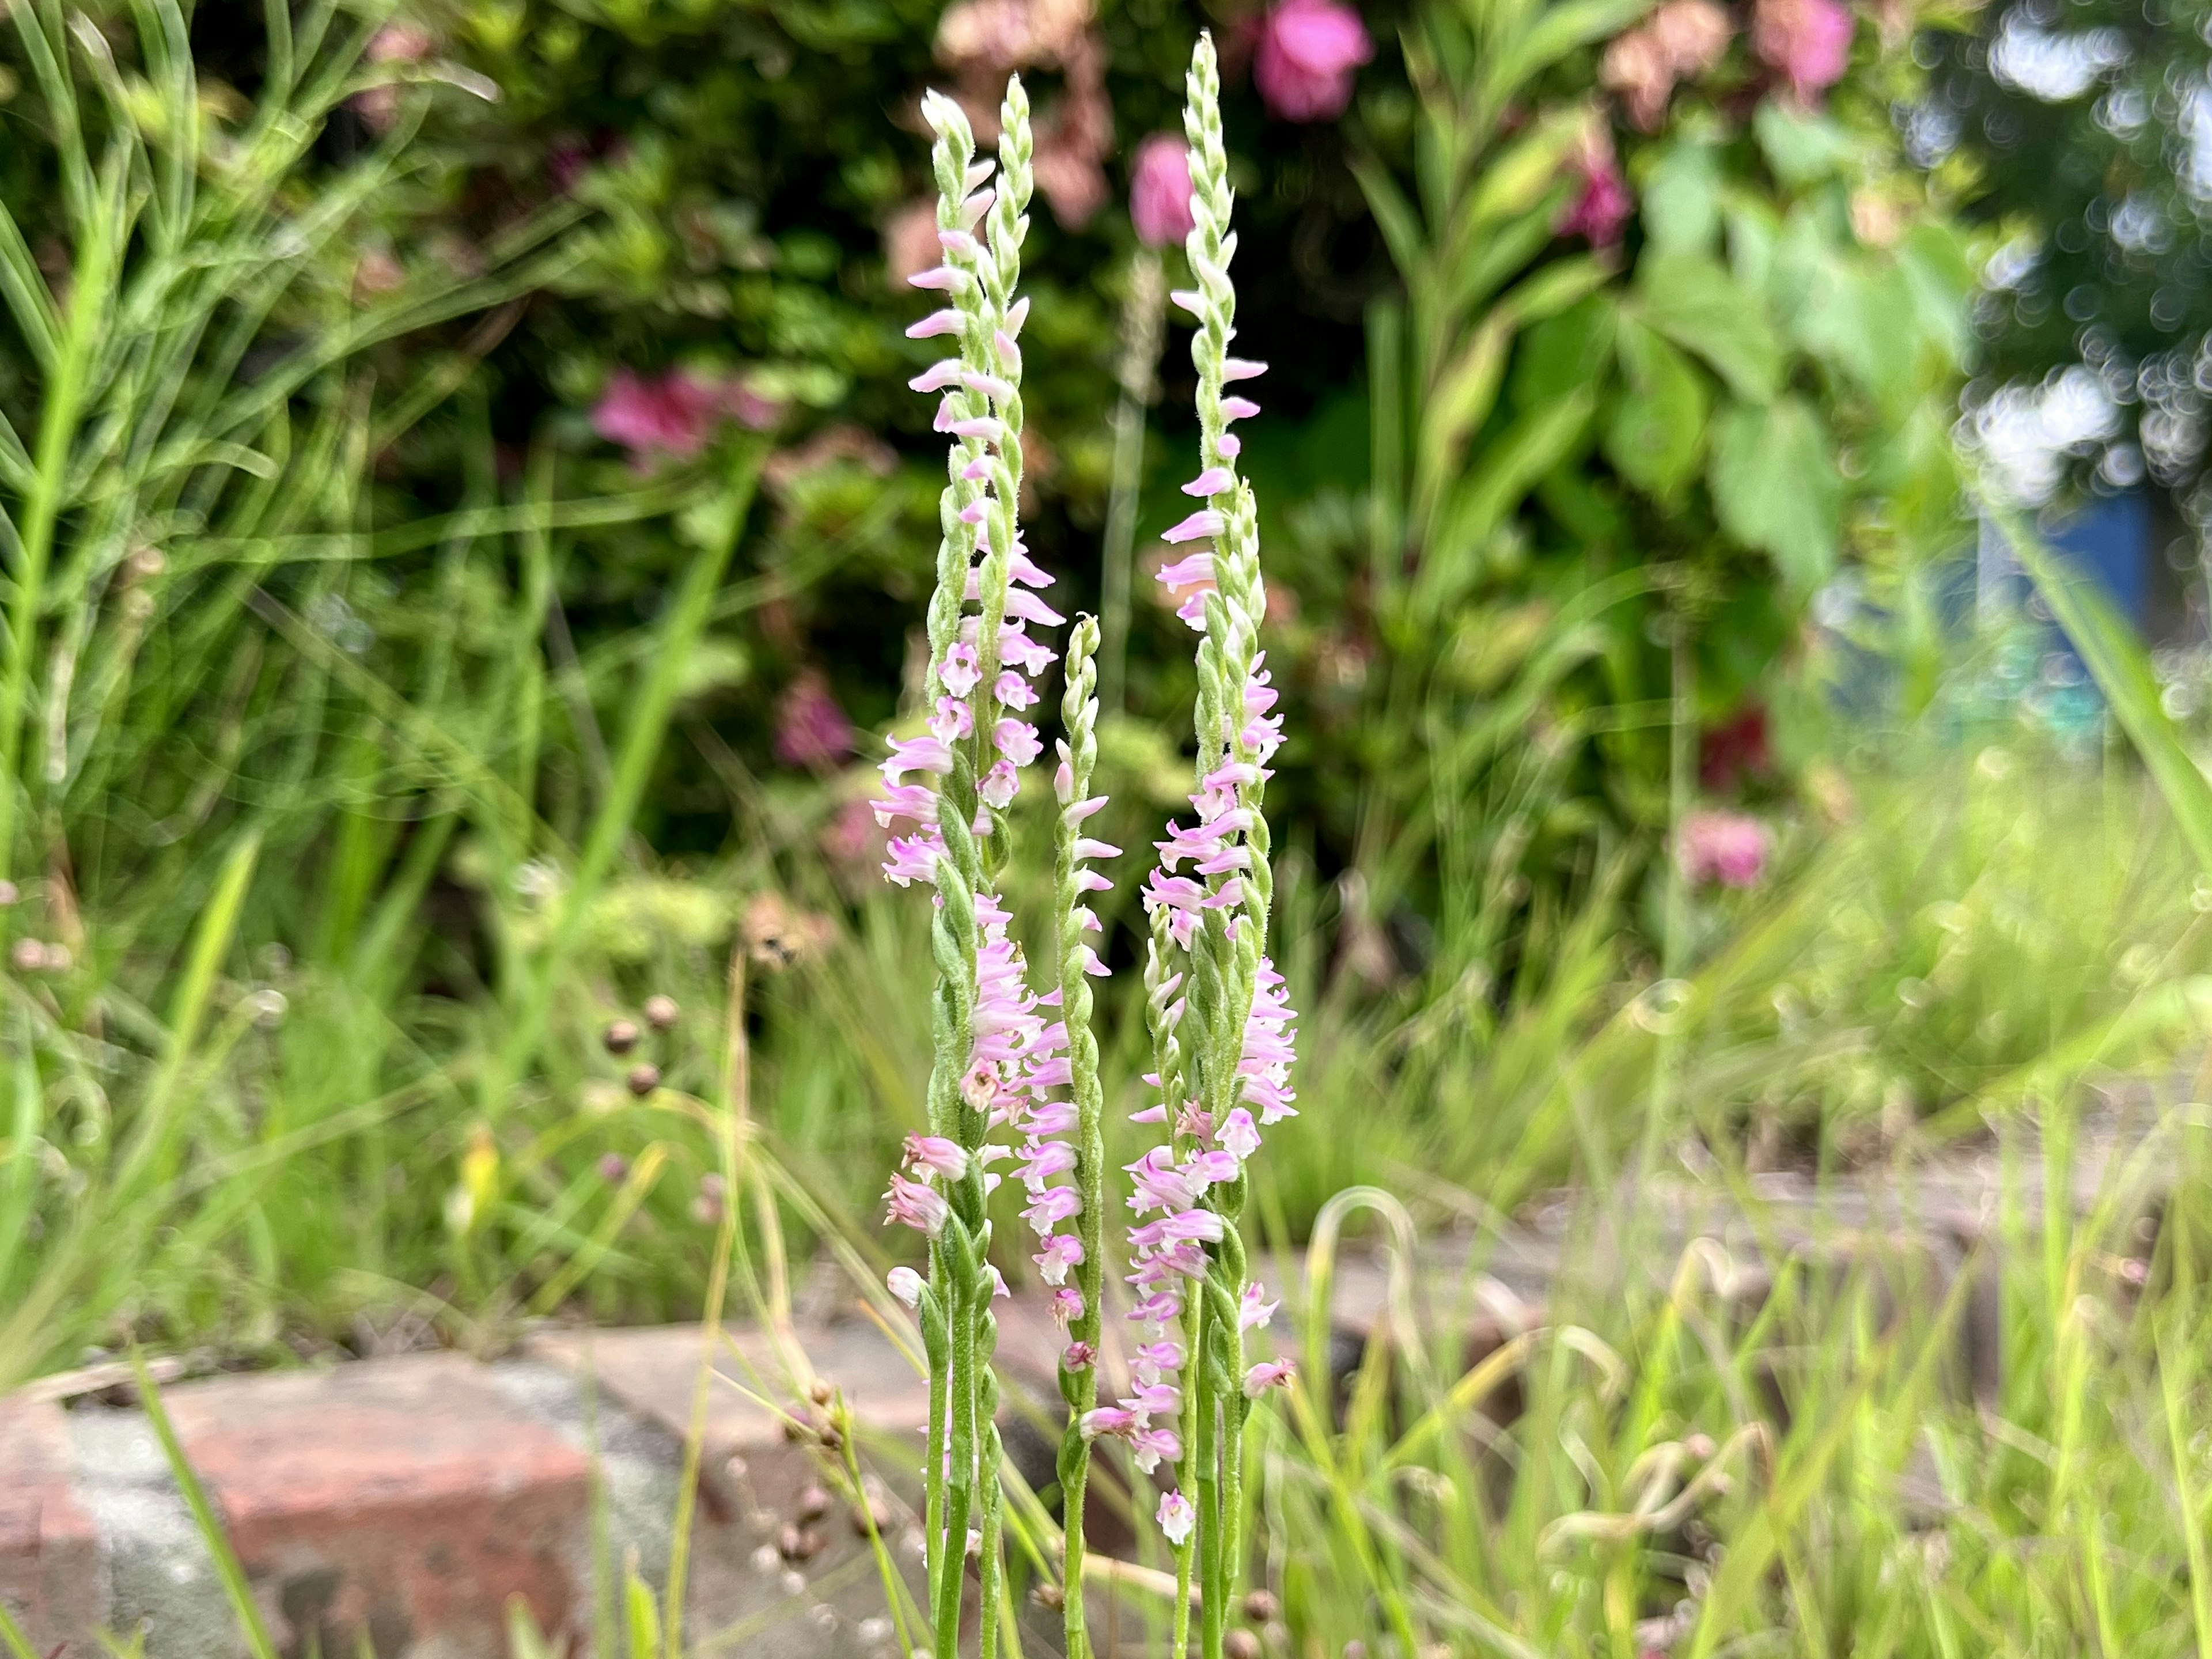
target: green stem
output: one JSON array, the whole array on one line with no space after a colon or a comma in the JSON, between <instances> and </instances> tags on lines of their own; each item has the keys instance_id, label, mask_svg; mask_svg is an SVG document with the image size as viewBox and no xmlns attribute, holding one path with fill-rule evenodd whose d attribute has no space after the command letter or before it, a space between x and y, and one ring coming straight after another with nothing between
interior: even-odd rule
<instances>
[{"instance_id":1,"label":"green stem","mask_svg":"<svg viewBox=\"0 0 2212 1659\"><path fill-rule=\"evenodd\" d=\"M969 1304L971 1294L963 1273L956 1271L946 1279L952 1293L950 1325L953 1334L951 1385L951 1458L933 1613L935 1654L950 1656L957 1652L973 1478L975 1407L973 1337Z\"/></svg>"}]
</instances>

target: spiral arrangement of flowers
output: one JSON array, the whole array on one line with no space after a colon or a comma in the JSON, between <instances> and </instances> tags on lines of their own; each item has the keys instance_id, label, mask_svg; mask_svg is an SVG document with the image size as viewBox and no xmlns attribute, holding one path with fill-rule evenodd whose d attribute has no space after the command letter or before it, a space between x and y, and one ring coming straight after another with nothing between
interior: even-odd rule
<instances>
[{"instance_id":1,"label":"spiral arrangement of flowers","mask_svg":"<svg viewBox=\"0 0 2212 1659\"><path fill-rule=\"evenodd\" d=\"M928 733L893 743L875 813L889 830L888 879L933 887L933 1043L927 1133L910 1136L887 1195L888 1218L927 1236L929 1273L896 1269L890 1288L918 1314L931 1376L925 1525L936 1652L955 1650L970 1552L979 1555L981 1653L994 1653L1002 1582L994 1302L1006 1288L990 1261L992 1165L1011 1159L1036 1248L1030 1256L1066 1333L1059 1370L1068 1420L1060 1450L1067 1652L1084 1655L1082 1499L1096 1442L1122 1439L1139 1471L1167 1470L1156 1514L1186 1591L1198 1585L1203 1651L1219 1653L1238 1565L1242 1433L1255 1400L1290 1376L1280 1362L1246 1363L1245 1339L1275 1308L1249 1274L1239 1223L1262 1129L1291 1115L1292 1012L1267 949L1273 883L1263 795L1282 727L1257 631L1266 610L1255 501L1231 425L1260 411L1231 387L1265 369L1235 355L1235 246L1212 40L1201 36L1187 82L1188 260L1196 287L1171 297L1194 316L1201 453L1186 492L1201 503L1167 538L1195 547L1160 574L1198 637L1193 822L1168 823L1142 896L1152 931L1144 972L1156 1099L1138 1118L1162 1127L1163 1140L1129 1167L1127 1262L1133 1324L1127 1393L1100 1404L1108 1197L1091 980L1110 974L1091 940L1102 927L1088 900L1112 884L1094 866L1121 853L1085 831L1107 799L1095 792L1097 623L1079 617L1067 638L1054 794L1054 981L1037 994L998 886L1020 775L1044 750L1029 713L1055 653L1027 630L1061 625L1020 534L1022 328L1029 305L1015 295L1031 183L1028 101L1018 78L1007 85L996 165L976 161L969 124L952 100L929 94L940 262L909 279L946 301L908 331L957 347L911 383L941 398L934 426L951 438L935 589L928 609ZM1190 1642L1186 1593L1175 1635L1179 1656Z\"/></svg>"}]
</instances>

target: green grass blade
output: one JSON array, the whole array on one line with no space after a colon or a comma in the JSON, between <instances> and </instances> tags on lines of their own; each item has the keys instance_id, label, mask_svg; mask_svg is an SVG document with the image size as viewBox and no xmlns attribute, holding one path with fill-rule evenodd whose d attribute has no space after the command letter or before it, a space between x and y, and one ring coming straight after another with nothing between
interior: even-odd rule
<instances>
[{"instance_id":1,"label":"green grass blade","mask_svg":"<svg viewBox=\"0 0 2212 1659\"><path fill-rule=\"evenodd\" d=\"M141 1351L134 1345L130 1357L141 1400L174 1478L222 1582L225 1595L253 1659L278 1659L277 1650L262 1618L245 1572L202 1485L185 1456Z\"/></svg>"},{"instance_id":2,"label":"green grass blade","mask_svg":"<svg viewBox=\"0 0 2212 1659\"><path fill-rule=\"evenodd\" d=\"M696 555L679 591L669 605L642 683L631 702L631 717L617 758L611 787L595 815L571 882L498 1062L486 1072L485 1115L495 1118L503 1108L507 1091L536 1050L548 1018L558 967L571 957L588 912L629 832L660 748L684 672L706 624L747 518L765 451L750 442L742 450L713 539Z\"/></svg>"},{"instance_id":3,"label":"green grass blade","mask_svg":"<svg viewBox=\"0 0 2212 1659\"><path fill-rule=\"evenodd\" d=\"M3 1644L10 1659L41 1659L30 1644L23 1632L9 1613L4 1601L0 1601L0 1644Z\"/></svg>"},{"instance_id":4,"label":"green grass blade","mask_svg":"<svg viewBox=\"0 0 2212 1659\"><path fill-rule=\"evenodd\" d=\"M241 836L234 845L202 914L183 972L173 994L167 1024L167 1048L146 1098L143 1115L116 1184L118 1196L129 1197L136 1181L149 1169L165 1143L180 1082L191 1058L199 1031L204 1022L217 972L234 936L261 845L261 831L254 829Z\"/></svg>"}]
</instances>

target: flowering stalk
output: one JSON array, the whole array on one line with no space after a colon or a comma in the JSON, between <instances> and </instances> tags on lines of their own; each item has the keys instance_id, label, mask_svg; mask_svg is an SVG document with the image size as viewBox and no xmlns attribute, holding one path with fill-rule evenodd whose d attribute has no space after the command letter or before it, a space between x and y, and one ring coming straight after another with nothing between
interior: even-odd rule
<instances>
[{"instance_id":1,"label":"flowering stalk","mask_svg":"<svg viewBox=\"0 0 2212 1659\"><path fill-rule=\"evenodd\" d=\"M1100 927L1086 896L1111 887L1108 879L1088 867L1088 859L1119 851L1084 836L1083 826L1107 801L1089 793L1097 756L1098 623L1088 617L1078 620L1069 639L1064 673L1063 726L1055 791L1060 805L1055 836L1055 909L1059 921L1059 985L1068 1086L1075 1119L1074 1174L1079 1204L1077 1233L1067 1246L1036 1258L1046 1279L1057 1285L1054 1308L1068 1314L1070 1339L1060 1358L1060 1386L1070 1415L1057 1462L1062 1504L1065 1651L1068 1659L1085 1659L1089 1652L1083 1595L1084 1511L1091 1445L1082 1427L1097 1405L1098 1359L1102 1334L1105 1159L1097 1044L1091 1030L1092 996L1088 980L1107 972L1085 936ZM1070 1265L1077 1279L1072 1292L1063 1283Z\"/></svg>"},{"instance_id":2,"label":"flowering stalk","mask_svg":"<svg viewBox=\"0 0 2212 1659\"><path fill-rule=\"evenodd\" d=\"M1265 366L1231 356L1236 296L1228 270L1237 248L1218 106L1218 72L1211 38L1201 35L1187 82L1193 226L1185 245L1196 289L1170 296L1197 319L1192 349L1200 428L1200 473L1183 489L1205 502L1165 538L1203 545L1160 573L1160 580L1187 595L1177 614L1199 631L1195 827L1170 824L1144 898L1155 926L1146 980L1161 1104L1142 1115L1164 1123L1170 1139L1135 1164L1137 1212L1164 1212L1130 1233L1140 1293L1137 1316L1152 1324L1159 1371L1188 1363L1188 1391L1139 1389L1139 1407L1179 1407L1194 1504L1179 1485L1162 1498L1160 1522L1178 1550L1179 1577L1197 1577L1206 1659L1222 1655L1241 1555L1243 1433L1253 1399L1288 1378L1280 1364L1245 1365L1244 1335L1273 1311L1250 1277L1238 1224L1247 1197L1246 1162L1260 1145L1259 1128L1290 1115L1291 1012L1266 948L1273 883L1261 795L1281 730L1256 631L1265 609L1253 491L1236 470L1242 445L1230 426L1258 407L1226 387L1262 373ZM1176 1651L1188 1645L1179 1617ZM1165 1339L1171 1319L1181 1344Z\"/></svg>"},{"instance_id":3,"label":"flowering stalk","mask_svg":"<svg viewBox=\"0 0 2212 1659\"><path fill-rule=\"evenodd\" d=\"M1000 1181L985 1167L1009 1151L989 1133L1021 1117L1044 1029L994 885L1019 770L1040 752L1036 730L1018 714L1037 699L1026 680L1052 662L1052 652L1027 637L1024 623L1061 621L1032 592L1049 580L1028 560L1018 532L1022 413L1018 339L1027 305L1014 299L1031 184L1027 97L1015 79L1002 106L998 168L975 162L973 133L956 102L932 92L922 107L933 131L941 264L911 280L950 301L908 331L912 337L957 337L959 351L915 379L915 390L943 393L935 427L951 436L936 584L928 611L930 734L893 744L876 814L886 827L904 819L912 830L891 840L885 874L901 884L927 878L936 889L931 946L936 970L927 1134L908 1138L906 1173L892 1176L889 1214L930 1237L928 1280L909 1273L893 1286L917 1309L931 1376L924 1513L935 1652L957 1651L971 1527L980 1552L981 1655L994 1653L1002 1582L994 1301L1006 1288L989 1261L988 1192ZM934 776L937 787L905 781L912 772Z\"/></svg>"},{"instance_id":4,"label":"flowering stalk","mask_svg":"<svg viewBox=\"0 0 2212 1659\"><path fill-rule=\"evenodd\" d=\"M928 611L930 733L892 744L878 817L912 827L890 842L889 878L934 885L933 1036L928 1133L909 1137L889 1211L930 1237L929 1277L898 1268L891 1288L919 1314L931 1375L925 1521L935 1652L957 1651L970 1540L980 1552L980 1659L994 1656L1003 1586L992 1300L1006 1290L989 1262L988 1164L1015 1152L1037 1269L1067 1330L1059 1374L1071 1421L1060 1450L1067 1653L1084 1658L1083 1508L1092 1439L1124 1438L1139 1470L1181 1472L1157 1510L1185 1590L1199 1580L1206 1659L1221 1659L1238 1570L1243 1432L1253 1398L1288 1378L1282 1364L1244 1365L1244 1335L1273 1311L1249 1277L1238 1224L1261 1127L1291 1114L1291 1013L1265 949L1273 884L1261 793L1281 734L1256 630L1265 610L1253 492L1235 469L1241 446L1229 426L1258 408L1225 388L1264 368L1231 356L1236 298L1227 270L1235 252L1213 46L1202 35L1188 80L1191 292L1171 296L1194 314L1201 470L1184 489L1205 503L1166 538L1206 544L1161 573L1199 633L1195 827L1170 824L1144 898L1152 924L1145 983L1159 1102L1138 1117L1164 1124L1167 1139L1132 1165L1131 1283L1137 1288L1129 1393L1109 1406L1097 1403L1104 1261L1103 1102L1089 980L1108 971L1085 936L1100 927L1086 898L1111 885L1091 864L1119 853L1083 832L1105 799L1090 793L1097 752L1098 624L1083 617L1069 640L1055 794L1055 986L1036 998L994 883L1006 860L1007 806L1041 744L1022 713L1038 700L1029 682L1054 659L1024 629L1059 623L1019 537L1021 326L1027 304L1013 298L1030 185L1028 107L1018 80L1007 88L996 187L957 105L929 95L943 264L913 279L950 301L908 333L957 337L959 350L912 382L943 396L936 426L951 436L936 586ZM1190 1597L1179 1597L1175 1651L1188 1651Z\"/></svg>"}]
</instances>

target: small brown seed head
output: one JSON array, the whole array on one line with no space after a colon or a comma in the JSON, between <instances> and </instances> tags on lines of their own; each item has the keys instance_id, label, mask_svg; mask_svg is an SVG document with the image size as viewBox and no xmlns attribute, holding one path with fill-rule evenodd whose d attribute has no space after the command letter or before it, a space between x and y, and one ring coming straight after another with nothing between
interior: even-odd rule
<instances>
[{"instance_id":1,"label":"small brown seed head","mask_svg":"<svg viewBox=\"0 0 2212 1659\"><path fill-rule=\"evenodd\" d=\"M626 1075L626 1085L634 1096L642 1097L653 1092L660 1085L660 1072L657 1066L648 1062L633 1066Z\"/></svg>"},{"instance_id":2,"label":"small brown seed head","mask_svg":"<svg viewBox=\"0 0 2212 1659\"><path fill-rule=\"evenodd\" d=\"M629 1054L637 1045L641 1034L636 1024L626 1019L617 1019L606 1026L603 1037L604 1045L609 1053L618 1056Z\"/></svg>"},{"instance_id":3,"label":"small brown seed head","mask_svg":"<svg viewBox=\"0 0 2212 1659\"><path fill-rule=\"evenodd\" d=\"M656 994L647 999L642 1011L647 1023L657 1031L665 1032L672 1029L679 1018L680 1008L673 999L665 994Z\"/></svg>"}]
</instances>

